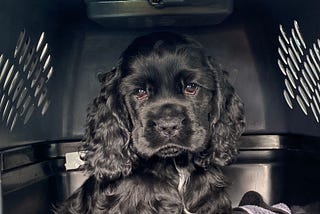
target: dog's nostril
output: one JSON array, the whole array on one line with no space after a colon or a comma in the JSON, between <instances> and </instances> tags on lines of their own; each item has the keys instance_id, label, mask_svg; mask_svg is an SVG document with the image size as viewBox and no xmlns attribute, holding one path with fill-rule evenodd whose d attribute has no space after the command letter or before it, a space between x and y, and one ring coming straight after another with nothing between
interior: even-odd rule
<instances>
[{"instance_id":1,"label":"dog's nostril","mask_svg":"<svg viewBox=\"0 0 320 214\"><path fill-rule=\"evenodd\" d=\"M181 124L183 125L187 123L187 119L185 118L181 120Z\"/></svg>"},{"instance_id":2,"label":"dog's nostril","mask_svg":"<svg viewBox=\"0 0 320 214\"><path fill-rule=\"evenodd\" d=\"M160 127L158 128L162 131L165 131L166 129L166 127Z\"/></svg>"},{"instance_id":3,"label":"dog's nostril","mask_svg":"<svg viewBox=\"0 0 320 214\"><path fill-rule=\"evenodd\" d=\"M148 128L149 127L153 127L157 126L156 122L155 122L151 120L150 119L147 123Z\"/></svg>"}]
</instances>

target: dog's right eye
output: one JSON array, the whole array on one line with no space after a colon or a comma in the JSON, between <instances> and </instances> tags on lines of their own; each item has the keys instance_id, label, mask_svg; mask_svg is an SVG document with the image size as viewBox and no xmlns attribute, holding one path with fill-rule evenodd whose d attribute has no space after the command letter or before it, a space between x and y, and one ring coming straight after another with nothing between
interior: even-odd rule
<instances>
[{"instance_id":1,"label":"dog's right eye","mask_svg":"<svg viewBox=\"0 0 320 214\"><path fill-rule=\"evenodd\" d=\"M135 95L138 100L143 100L147 98L148 98L148 94L146 90L142 89L138 89Z\"/></svg>"},{"instance_id":2,"label":"dog's right eye","mask_svg":"<svg viewBox=\"0 0 320 214\"><path fill-rule=\"evenodd\" d=\"M184 93L187 95L195 95L198 89L198 85L195 83L190 83L188 84L187 84L184 90Z\"/></svg>"}]
</instances>

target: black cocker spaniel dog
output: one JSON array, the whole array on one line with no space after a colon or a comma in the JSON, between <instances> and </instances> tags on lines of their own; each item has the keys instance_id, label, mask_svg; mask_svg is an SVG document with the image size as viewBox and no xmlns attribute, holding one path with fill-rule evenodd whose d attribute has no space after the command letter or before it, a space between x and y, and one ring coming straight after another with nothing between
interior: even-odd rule
<instances>
[{"instance_id":1,"label":"black cocker spaniel dog","mask_svg":"<svg viewBox=\"0 0 320 214\"><path fill-rule=\"evenodd\" d=\"M86 152L83 158L85 162L84 168L91 177L59 208L58 213L117 213L126 214L137 213L141 214L160 213L231 213L231 204L226 193L227 182L219 167L231 163L237 153L236 141L245 129L243 103L227 80L227 74L216 65L213 59L205 55L203 48L198 42L179 34L167 32L157 32L136 38L123 53L116 68L100 76L102 87L99 96L95 98L88 110L85 138L82 150Z\"/></svg>"}]
</instances>

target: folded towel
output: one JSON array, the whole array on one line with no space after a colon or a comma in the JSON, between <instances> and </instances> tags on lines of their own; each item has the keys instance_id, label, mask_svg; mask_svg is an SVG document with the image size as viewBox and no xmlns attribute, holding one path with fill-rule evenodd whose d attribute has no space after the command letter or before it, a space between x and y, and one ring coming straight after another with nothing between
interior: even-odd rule
<instances>
[{"instance_id":1,"label":"folded towel","mask_svg":"<svg viewBox=\"0 0 320 214\"><path fill-rule=\"evenodd\" d=\"M233 213L238 213L259 214L291 214L291 211L289 207L285 204L281 203L270 206L264 202L262 196L258 193L254 191L249 191L243 196L239 204L239 207L233 209Z\"/></svg>"},{"instance_id":2,"label":"folded towel","mask_svg":"<svg viewBox=\"0 0 320 214\"><path fill-rule=\"evenodd\" d=\"M277 214L282 213L291 214L289 207L284 204L277 204L271 207L278 209L277 210L276 212L274 208L273 211L267 209L254 205L249 205L241 206L235 209L238 210L242 210L249 214Z\"/></svg>"}]
</instances>

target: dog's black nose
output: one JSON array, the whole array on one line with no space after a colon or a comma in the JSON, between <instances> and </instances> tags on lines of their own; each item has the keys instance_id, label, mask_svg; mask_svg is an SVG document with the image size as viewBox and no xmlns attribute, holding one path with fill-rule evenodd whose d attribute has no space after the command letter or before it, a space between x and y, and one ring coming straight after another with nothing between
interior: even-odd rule
<instances>
[{"instance_id":1,"label":"dog's black nose","mask_svg":"<svg viewBox=\"0 0 320 214\"><path fill-rule=\"evenodd\" d=\"M177 104L171 103L165 103L157 107L156 106L153 113L150 117L149 123L149 127L151 127L161 136L167 138L171 138L180 134L186 123L186 113L185 115L186 110L185 107Z\"/></svg>"},{"instance_id":2,"label":"dog's black nose","mask_svg":"<svg viewBox=\"0 0 320 214\"><path fill-rule=\"evenodd\" d=\"M181 129L182 129L183 123L184 118L180 117L171 117L167 118L161 118L155 121L154 122L156 130L163 136L168 137L172 137L178 135Z\"/></svg>"}]
</instances>

